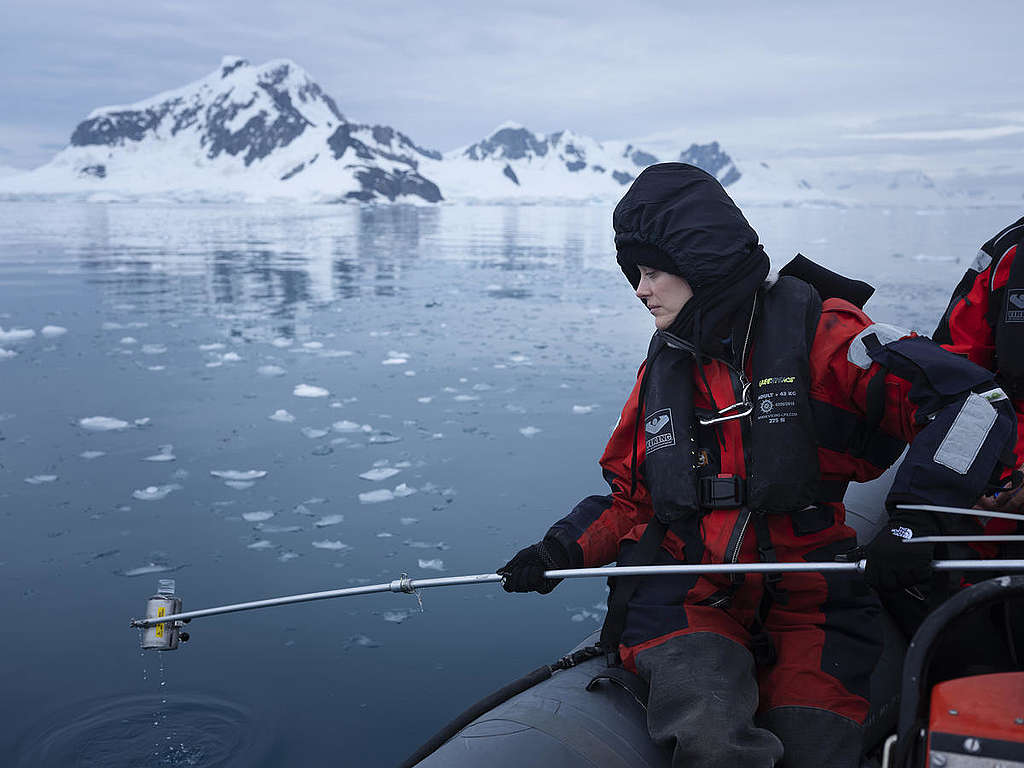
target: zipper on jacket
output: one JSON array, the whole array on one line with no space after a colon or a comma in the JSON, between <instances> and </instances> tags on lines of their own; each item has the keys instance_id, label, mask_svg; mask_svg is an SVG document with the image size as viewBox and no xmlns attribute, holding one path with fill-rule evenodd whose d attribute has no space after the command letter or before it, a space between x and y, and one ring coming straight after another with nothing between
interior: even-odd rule
<instances>
[{"instance_id":1,"label":"zipper on jacket","mask_svg":"<svg viewBox=\"0 0 1024 768\"><path fill-rule=\"evenodd\" d=\"M737 525L739 528L739 534L730 545L725 554L724 562L733 564L737 564L743 541L752 516L752 512L748 507L743 507L732 532L735 533ZM739 583L742 579L742 574L730 574L730 580L734 583Z\"/></svg>"}]
</instances>

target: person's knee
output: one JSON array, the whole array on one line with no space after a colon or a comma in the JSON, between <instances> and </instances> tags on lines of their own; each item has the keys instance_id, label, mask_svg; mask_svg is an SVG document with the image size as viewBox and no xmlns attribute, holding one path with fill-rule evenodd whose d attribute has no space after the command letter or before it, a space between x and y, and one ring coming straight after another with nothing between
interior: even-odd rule
<instances>
[{"instance_id":1,"label":"person's knee","mask_svg":"<svg viewBox=\"0 0 1024 768\"><path fill-rule=\"evenodd\" d=\"M781 706L760 714L757 719L759 724L773 733L782 741L784 753L780 768L819 768L824 765L830 768L857 768L860 763L863 741L863 727L854 720L825 709L800 706Z\"/></svg>"}]
</instances>

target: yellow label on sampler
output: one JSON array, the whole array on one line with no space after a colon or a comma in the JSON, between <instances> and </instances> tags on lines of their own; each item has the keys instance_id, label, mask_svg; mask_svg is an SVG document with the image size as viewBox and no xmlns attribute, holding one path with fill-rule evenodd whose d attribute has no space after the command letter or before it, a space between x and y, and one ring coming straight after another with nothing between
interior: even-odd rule
<instances>
[{"instance_id":1,"label":"yellow label on sampler","mask_svg":"<svg viewBox=\"0 0 1024 768\"><path fill-rule=\"evenodd\" d=\"M164 622L156 625L155 635L159 638L163 638L164 634ZM162 617L166 615L166 606L162 606L158 608L157 617Z\"/></svg>"}]
</instances>

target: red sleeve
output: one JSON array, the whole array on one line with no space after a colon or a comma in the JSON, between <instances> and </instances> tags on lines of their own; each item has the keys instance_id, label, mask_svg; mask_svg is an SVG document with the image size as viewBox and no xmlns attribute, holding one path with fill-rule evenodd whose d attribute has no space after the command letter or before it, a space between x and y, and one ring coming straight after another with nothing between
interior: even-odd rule
<instances>
[{"instance_id":1,"label":"red sleeve","mask_svg":"<svg viewBox=\"0 0 1024 768\"><path fill-rule=\"evenodd\" d=\"M992 293L1001 289L1006 285L1018 246L1014 245L1007 249L999 248L994 257L984 249L979 255L987 264L983 270L977 270L983 263L976 262L967 272L956 289L934 335L935 340L948 351L967 357L973 362L991 371L996 371L994 330L988 319ZM1017 417L1017 439L1015 451L1019 466L1024 458L1024 398L1018 398L1013 402Z\"/></svg>"},{"instance_id":2,"label":"red sleeve","mask_svg":"<svg viewBox=\"0 0 1024 768\"><path fill-rule=\"evenodd\" d=\"M598 567L617 560L619 540L636 526L647 522L653 513L648 492L641 478L637 476L634 484L634 440L636 447L636 465L638 473L644 458L643 434L636 434L638 395L643 366L600 460L604 476L611 489L611 494L603 496L591 496L579 502L569 515L554 525L548 534L558 540L569 553L574 565L585 567Z\"/></svg>"}]
</instances>

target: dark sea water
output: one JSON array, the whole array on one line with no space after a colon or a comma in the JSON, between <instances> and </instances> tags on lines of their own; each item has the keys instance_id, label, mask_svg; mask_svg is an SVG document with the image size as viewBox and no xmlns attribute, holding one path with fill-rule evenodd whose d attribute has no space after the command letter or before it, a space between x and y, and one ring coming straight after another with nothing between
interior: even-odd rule
<instances>
[{"instance_id":1,"label":"dark sea water","mask_svg":"<svg viewBox=\"0 0 1024 768\"><path fill-rule=\"evenodd\" d=\"M0 764L16 766L385 766L395 764L471 702L513 678L561 655L603 620L604 582L565 582L549 597L506 595L496 584L426 591L421 612L413 596L386 593L195 620L190 642L173 653L143 653L128 620L141 615L160 578L174 578L186 610L279 595L389 581L406 572L415 578L491 572L588 494L606 492L596 462L642 360L652 325L613 262L609 210L598 207L288 207L0 203L0 681ZM752 208L746 213L779 267L797 250L879 287L868 308L874 318L930 332L977 246L1020 213L1009 209L931 211ZM210 474L231 470L267 474L241 482Z\"/></svg>"}]
</instances>

